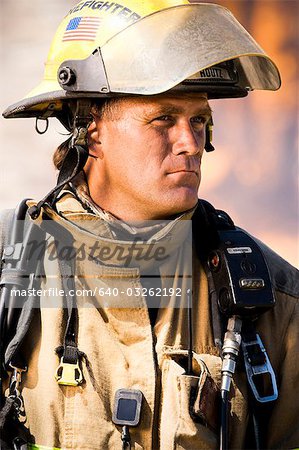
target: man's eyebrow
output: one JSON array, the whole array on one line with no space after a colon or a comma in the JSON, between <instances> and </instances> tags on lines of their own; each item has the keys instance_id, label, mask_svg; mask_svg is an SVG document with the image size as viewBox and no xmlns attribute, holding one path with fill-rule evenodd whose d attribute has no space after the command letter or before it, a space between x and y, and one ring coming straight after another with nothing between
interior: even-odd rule
<instances>
[{"instance_id":1,"label":"man's eyebrow","mask_svg":"<svg viewBox=\"0 0 299 450\"><path fill-rule=\"evenodd\" d=\"M185 112L184 108L179 107L172 105L163 105L155 107L151 110L151 114L165 115L180 114ZM209 105L205 105L204 107L200 107L197 109L195 109L192 115L194 116L201 115L205 115L210 116L212 115L212 111Z\"/></svg>"},{"instance_id":2,"label":"man's eyebrow","mask_svg":"<svg viewBox=\"0 0 299 450\"><path fill-rule=\"evenodd\" d=\"M207 105L204 107L199 108L196 114L194 115L204 115L211 116L212 114L212 110L210 106L208 105Z\"/></svg>"}]
</instances>

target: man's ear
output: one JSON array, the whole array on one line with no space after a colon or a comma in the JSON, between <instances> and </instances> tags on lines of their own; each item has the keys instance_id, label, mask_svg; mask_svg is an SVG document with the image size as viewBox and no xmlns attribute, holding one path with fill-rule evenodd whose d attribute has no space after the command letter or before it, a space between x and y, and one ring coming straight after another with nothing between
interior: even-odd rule
<instances>
[{"instance_id":1,"label":"man's ear","mask_svg":"<svg viewBox=\"0 0 299 450\"><path fill-rule=\"evenodd\" d=\"M100 140L99 131L96 123L94 119L89 126L88 129L88 143L89 151L93 156L100 157L102 156L101 144Z\"/></svg>"}]
</instances>

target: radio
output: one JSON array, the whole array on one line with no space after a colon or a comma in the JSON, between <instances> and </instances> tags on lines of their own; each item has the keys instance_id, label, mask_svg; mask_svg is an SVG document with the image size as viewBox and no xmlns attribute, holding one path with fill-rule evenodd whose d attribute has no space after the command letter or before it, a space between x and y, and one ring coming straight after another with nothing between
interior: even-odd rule
<instances>
[{"instance_id":1,"label":"radio","mask_svg":"<svg viewBox=\"0 0 299 450\"><path fill-rule=\"evenodd\" d=\"M211 251L208 258L208 265L211 271L218 300L220 311L227 316L237 315L241 317L251 317L259 315L268 309L274 306L275 302L269 273L267 265L263 255L257 244L248 234L241 230L218 230L220 244L216 249Z\"/></svg>"}]
</instances>

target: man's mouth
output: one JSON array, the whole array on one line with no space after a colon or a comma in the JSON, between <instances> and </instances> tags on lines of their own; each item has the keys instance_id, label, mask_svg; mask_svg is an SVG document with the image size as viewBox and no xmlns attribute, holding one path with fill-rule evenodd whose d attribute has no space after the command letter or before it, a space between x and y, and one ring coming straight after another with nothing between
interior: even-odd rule
<instances>
[{"instance_id":1,"label":"man's mouth","mask_svg":"<svg viewBox=\"0 0 299 450\"><path fill-rule=\"evenodd\" d=\"M177 170L169 172L167 173L169 174L173 174L180 173L185 174L183 173L188 174L196 174L194 175L199 176L199 172L198 170L182 169L177 169Z\"/></svg>"}]
</instances>

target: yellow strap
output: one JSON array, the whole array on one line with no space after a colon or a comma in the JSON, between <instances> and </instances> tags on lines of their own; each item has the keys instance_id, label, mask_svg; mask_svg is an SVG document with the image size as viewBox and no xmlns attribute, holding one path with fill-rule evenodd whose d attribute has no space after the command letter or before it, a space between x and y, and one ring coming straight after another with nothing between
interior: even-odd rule
<instances>
[{"instance_id":1,"label":"yellow strap","mask_svg":"<svg viewBox=\"0 0 299 450\"><path fill-rule=\"evenodd\" d=\"M63 450L56 447L47 447L42 445L38 445L29 443L28 445L28 449L31 450Z\"/></svg>"}]
</instances>

